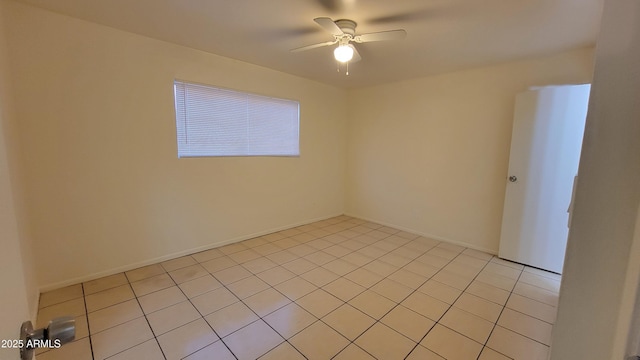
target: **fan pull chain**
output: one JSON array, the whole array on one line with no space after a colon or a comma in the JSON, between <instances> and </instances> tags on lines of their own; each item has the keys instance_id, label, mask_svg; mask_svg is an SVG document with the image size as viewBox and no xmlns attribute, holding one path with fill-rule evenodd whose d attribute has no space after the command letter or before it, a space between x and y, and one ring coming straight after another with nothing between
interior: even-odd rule
<instances>
[{"instance_id":1,"label":"fan pull chain","mask_svg":"<svg viewBox=\"0 0 640 360\"><path fill-rule=\"evenodd\" d=\"M349 62L344 63L346 64L346 74L348 77L349 73ZM339 74L340 70L341 64L340 62L336 62L337 64L337 71Z\"/></svg>"}]
</instances>

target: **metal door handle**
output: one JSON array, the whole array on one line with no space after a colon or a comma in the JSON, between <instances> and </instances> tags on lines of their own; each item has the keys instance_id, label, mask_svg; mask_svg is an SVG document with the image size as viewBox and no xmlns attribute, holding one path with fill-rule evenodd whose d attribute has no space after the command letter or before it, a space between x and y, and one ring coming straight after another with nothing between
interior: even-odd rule
<instances>
[{"instance_id":1,"label":"metal door handle","mask_svg":"<svg viewBox=\"0 0 640 360\"><path fill-rule=\"evenodd\" d=\"M23 345L20 350L21 360L31 360L35 349L39 347L58 347L75 339L75 319L72 317L59 317L50 321L47 327L34 330L31 321L27 321L22 324L20 334L20 340Z\"/></svg>"},{"instance_id":2,"label":"metal door handle","mask_svg":"<svg viewBox=\"0 0 640 360\"><path fill-rule=\"evenodd\" d=\"M508 180L511 182L517 182L517 180L518 180L516 176L512 175L513 176L509 176Z\"/></svg>"}]
</instances>

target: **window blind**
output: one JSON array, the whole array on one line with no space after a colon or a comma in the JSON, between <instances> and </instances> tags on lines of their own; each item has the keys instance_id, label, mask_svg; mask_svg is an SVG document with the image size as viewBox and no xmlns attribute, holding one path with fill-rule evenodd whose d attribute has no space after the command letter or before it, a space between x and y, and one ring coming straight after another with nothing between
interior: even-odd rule
<instances>
[{"instance_id":1,"label":"window blind","mask_svg":"<svg viewBox=\"0 0 640 360\"><path fill-rule=\"evenodd\" d=\"M178 152L178 157L229 156L299 156L299 103L295 101L268 97L179 81L175 81L174 85Z\"/></svg>"}]
</instances>

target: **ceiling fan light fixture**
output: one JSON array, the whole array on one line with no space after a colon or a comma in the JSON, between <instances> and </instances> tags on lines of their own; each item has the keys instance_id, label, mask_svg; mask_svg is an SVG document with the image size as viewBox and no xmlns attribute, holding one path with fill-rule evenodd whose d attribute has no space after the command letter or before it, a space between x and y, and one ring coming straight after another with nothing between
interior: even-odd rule
<instances>
[{"instance_id":1,"label":"ceiling fan light fixture","mask_svg":"<svg viewBox=\"0 0 640 360\"><path fill-rule=\"evenodd\" d=\"M356 34L356 28L357 24L354 20L345 19L333 20L327 17L318 17L313 20L326 31L333 36L333 40L292 49L291 52L299 52L337 44L338 45L334 50L334 57L338 63L338 72L342 64L346 64L348 76L348 68L349 62L357 62L362 59L356 47L351 43L362 43L404 39L406 35L406 31L402 29L391 30L372 33ZM351 1L349 0L340 0L343 1Z\"/></svg>"},{"instance_id":2,"label":"ceiling fan light fixture","mask_svg":"<svg viewBox=\"0 0 640 360\"><path fill-rule=\"evenodd\" d=\"M334 56L336 60L340 62L345 63L349 61L353 58L354 54L354 52L353 48L348 45L339 45L334 51Z\"/></svg>"}]
</instances>

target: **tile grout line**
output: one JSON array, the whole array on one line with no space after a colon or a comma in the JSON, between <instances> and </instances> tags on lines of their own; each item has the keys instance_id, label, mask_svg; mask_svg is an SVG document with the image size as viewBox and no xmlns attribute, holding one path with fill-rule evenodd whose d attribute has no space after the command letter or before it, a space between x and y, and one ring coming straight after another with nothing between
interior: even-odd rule
<instances>
[{"instance_id":1,"label":"tile grout line","mask_svg":"<svg viewBox=\"0 0 640 360\"><path fill-rule=\"evenodd\" d=\"M531 318L535 320L539 321L552 326L555 324L553 323L551 323L545 320L537 318L537 317L512 308L506 307L506 303L504 307L509 309L510 310ZM523 335L523 336L527 337L531 339L531 338L525 335ZM518 294L514 294L520 296L522 296ZM531 340L538 341L534 339L533 339ZM549 345L544 344L547 346Z\"/></svg>"},{"instance_id":2,"label":"tile grout line","mask_svg":"<svg viewBox=\"0 0 640 360\"><path fill-rule=\"evenodd\" d=\"M81 283L80 284L82 291L82 296L84 304L86 321L87 325L87 333L88 331L87 337L89 338L89 342L91 354L92 359L95 359L95 357L93 349L93 343L91 334L91 330L89 322L89 316L86 301L86 297L85 292L84 285L85 284Z\"/></svg>"},{"instance_id":3,"label":"tile grout line","mask_svg":"<svg viewBox=\"0 0 640 360\"><path fill-rule=\"evenodd\" d=\"M289 342L289 339L292 338L314 324L318 322L322 322L320 318L317 317L304 308L297 304L297 300L315 291L320 290L327 291L323 289L322 290L322 286L318 286L314 283L311 283L316 289L306 294L295 300L293 300L276 288L276 286L283 283L296 278L300 278L305 281L309 282L309 281L300 276L323 266L316 263L310 262L315 265L314 269L309 270L298 274L284 267L283 265L301 259L308 261L310 261L304 257L320 252L324 249L319 249L309 245L308 245L316 250L304 255L299 255L288 250L299 245L306 245L306 243L315 240L321 239L328 236L333 235L338 233L332 233L316 238L312 240L311 239L304 242L300 242L294 238L293 240L299 243L294 246L284 248L272 243L282 240L290 238L308 232L301 232L300 234L296 234L291 236L286 236L281 239L277 239L272 241L267 242L281 249L280 250L269 254L265 255L260 254L262 258L266 258L270 260L268 256L279 252L286 251L291 254L296 256L298 258L281 263L276 263L277 265L273 267L257 273L255 273L242 265L252 260L244 262L236 263L243 268L248 271L254 276L261 278L257 275L272 269L276 267L281 267L290 272L294 274L295 276L289 279L280 282L274 285L268 284L270 289L272 289L280 294L289 300L289 303L262 316L258 314L250 307L245 303L243 299L238 298L240 302L242 302L248 308L261 320L262 320L279 335L290 345L299 353L306 358L294 345ZM294 304L300 307L307 313L308 313L316 319L315 321L300 330L287 339L285 338L263 318L277 311L290 304ZM237 295L227 288L227 286L223 284L223 286L237 297ZM338 245L328 240L332 245L325 248L327 248L336 245ZM263 290L248 297L250 297L259 293L268 290L266 289ZM251 325L249 324L241 328L236 330L229 335L245 327ZM259 356L261 357L265 355L273 349L272 349ZM343 256L356 251L353 250ZM339 279L341 276L334 273ZM250 324L252 324L259 320L256 320ZM212 275L215 279L215 274L211 274ZM338 279L336 279L329 282L330 283ZM346 241L351 239L345 238ZM245 278L238 280L239 282ZM253 250L253 247L248 248ZM336 257L337 260L341 257ZM329 295L334 296L334 295L329 293ZM264 244L260 245L257 246L266 245ZM221 269L221 271L225 269ZM334 331L336 330L332 328ZM227 254L224 255L228 256ZM338 300L342 301L341 299Z\"/></svg>"},{"instance_id":4,"label":"tile grout line","mask_svg":"<svg viewBox=\"0 0 640 360\"><path fill-rule=\"evenodd\" d=\"M235 296L238 300L240 302L255 314L258 318L258 319L237 329L230 333L224 337L227 337L257 322L258 321L263 321L270 328L279 336L284 340L274 347L270 349L264 353L258 356L258 358L262 357L286 341L290 345L304 357L308 358L303 354L292 344L266 321L264 318L265 317L293 303L295 304L295 301L293 301L279 291L272 285L267 283L269 286L269 288L263 290L244 299L242 299L231 290L227 286L227 285L218 280L222 285L225 289ZM265 291L271 289L277 292L288 300L290 302L264 315L264 317L260 315L252 308L247 304L243 301L246 299L253 296ZM214 313L227 307L234 304L231 304L215 311ZM215 275L211 274L211 275L215 277ZM247 268L246 270L250 272ZM224 339L220 338L222 342L222 340Z\"/></svg>"},{"instance_id":5,"label":"tile grout line","mask_svg":"<svg viewBox=\"0 0 640 360\"><path fill-rule=\"evenodd\" d=\"M127 284L119 285L115 287L121 286L128 285L132 292L134 297L130 299L117 303L101 309L95 310L94 312L100 311L135 299L142 313L142 316L134 318L113 326L104 329L97 333L103 332L121 325L129 323L141 318L144 317L147 324L149 328L152 333L153 337L156 341L161 352L165 360L167 359L158 341L154 331L149 322L140 303L137 295L133 289L127 275L123 271L123 274L127 280ZM129 347L111 355L104 359L106 360L140 345L150 340L149 339L142 342ZM101 291L100 292L112 289L113 288L109 288ZM87 317L87 323L89 323L88 320L88 314ZM90 337L92 335L90 332Z\"/></svg>"},{"instance_id":6,"label":"tile grout line","mask_svg":"<svg viewBox=\"0 0 640 360\"><path fill-rule=\"evenodd\" d=\"M350 281L352 281L345 276L360 269L361 269L371 272L363 267L377 260L382 256L386 255L392 252L393 250L387 251L387 250L376 247L378 249L385 252L384 254L372 259L362 265L353 264L347 260L342 260L358 267L342 275L333 273L339 277L317 288L320 289L344 303L323 316L323 318L334 312L339 308L344 305L348 305L352 307L366 316L371 318L375 320L373 324L365 329L362 333L352 340L343 335L341 332L334 328L329 324L322 320L322 318L318 318L317 322L321 322L335 332L346 339L349 343L343 348L339 350L336 354L331 357L332 359L336 357L343 352L347 348L351 345L355 346L374 358L376 357L364 349L354 342L378 322L380 321L363 312L362 310L355 307L348 302L352 300L363 293L382 281L388 277L384 277L368 287L364 290L353 297L348 301L344 301L331 293L323 289L323 287L331 283L340 279L344 279ZM368 244L362 247L355 250L345 247L347 249L352 251L339 257L335 257L338 259L341 259L351 254L359 252L360 250L370 246L375 246L375 244L399 232L400 231L390 234L386 232L387 236L376 240L374 243ZM365 244L354 239L359 236L366 235L367 231L351 238L346 238L347 241L353 240ZM296 334L300 333L310 326L310 325L305 328L301 330ZM369 232L376 230L377 229L371 229ZM394 249L400 248L402 246L399 246ZM381 276L380 274L374 273L376 275ZM368 257L367 255L359 254ZM382 294L378 294L379 295L384 297ZM335 246L339 244L334 243ZM322 267L321 265L317 267ZM363 285L357 284L361 286ZM376 294L378 293L374 291Z\"/></svg>"},{"instance_id":7,"label":"tile grout line","mask_svg":"<svg viewBox=\"0 0 640 360\"><path fill-rule=\"evenodd\" d=\"M293 335L288 339L285 339L282 335L267 322L264 318L259 315L252 309L247 305L246 305L242 299L239 300L258 316L260 320L262 320L279 335L283 337L284 341L290 344L294 349L300 353L306 358L306 356L300 352L300 350L294 345L289 342L289 339L292 338L314 324L318 322L321 322L330 328L337 333L344 337L341 333L332 327L328 324L325 323L322 319L317 317L313 314L308 312L304 307L302 307L296 303L296 300L292 300L289 298L284 294L283 294L277 289L274 287L276 286L289 280L291 280L289 279L274 285L268 284L273 290L279 293L290 301L290 303L279 308L265 315L266 316L270 315L271 314L292 303L297 304L295 305L299 306L306 312L313 316L316 320L312 322L312 323L301 329ZM292 253L292 254L297 256L297 259L293 259L283 263L276 265L282 267L282 265L288 263L304 258L304 256L310 255L317 252L322 251L321 249L315 249L317 250L313 252L302 256ZM313 291L320 290L322 290L326 292L326 290L322 289L322 286L318 286L314 283L312 283L317 289ZM371 262L376 260L377 259L372 259L372 260L361 266L353 270L352 271L352 272ZM305 241L305 243L301 243L297 245L296 246L304 244L307 242L323 238L321 237L314 239ZM257 276L257 274L255 274L241 265L243 264L241 263L237 265L239 265L244 268L251 273L252 273L253 276ZM356 252L358 250L353 250L347 254L343 255L343 257L348 255L349 254ZM303 275L294 273L296 275L292 279L296 277L300 277L304 280L306 280L299 275ZM329 283L330 283L338 279L344 277L337 274L338 278L330 282ZM349 344L353 344L353 341L345 337L349 342ZM261 357L263 356L273 349L270 349L270 350L259 356ZM249 324L241 328L233 332L235 332L245 327L251 325ZM323 267L320 265L318 265L314 263L316 266L316 268ZM237 298L237 295L227 288L227 290L234 294ZM338 353L338 354L345 349L343 347ZM330 295L334 297L335 297L332 293L327 293ZM349 303L347 302L342 301L340 298L339 300L345 303L345 304ZM306 273L313 270L314 269L312 269L308 271L302 274ZM333 234L327 235L323 236L324 237L329 236ZM226 285L225 285L221 283L225 288L226 288ZM288 250L286 249L282 249L281 251ZM211 274L214 278L215 278L215 275ZM332 243L333 245L337 245L338 244ZM334 310L330 312L330 313L336 310L334 308ZM289 270L285 268L285 270L289 271ZM350 239L344 239L347 240L352 240ZM383 239L379 239L378 241L382 240ZM273 242L278 241L278 240L273 240L275 241ZM251 323L252 325L255 321ZM348 344L345 348L349 346ZM391 236L391 234L388 236L387 237ZM283 240L284 239L279 239L279 240ZM338 234L336 233L332 233L334 234ZM337 356L337 354L333 356ZM325 316L328 315L327 313ZM262 256L265 257L267 256ZM263 290L264 291L267 289Z\"/></svg>"},{"instance_id":8,"label":"tile grout line","mask_svg":"<svg viewBox=\"0 0 640 360\"><path fill-rule=\"evenodd\" d=\"M419 236L413 239L409 239L403 238L403 239L407 240L404 244L397 246L392 250L380 249L382 248L375 247L378 249L385 252L384 254L372 259L366 263L347 273L344 275L335 274L339 276L338 277L338 278L322 286L318 287L318 289L322 289L324 292L323 286L325 286L328 284L341 278L349 279L345 278L345 275L346 275L353 272L358 270L359 269L363 269L369 271L369 270L363 268L367 265L375 261L381 261L385 263L394 267L398 267L396 265L387 263L383 260L380 260L380 257L391 253L400 248L401 248L412 241L415 240L421 236ZM416 257L411 259L408 263L398 268L390 274L386 276L383 276L379 274L374 272L375 275L382 276L382 279L379 280L368 287L362 292L360 294L364 292L365 291L370 290L379 295L387 299L384 295L378 293L374 290L371 290L374 286L386 279L393 274L407 266L410 263L414 261L420 261L416 259L423 255L428 253L431 250L437 247L444 242L438 241L438 244L435 245L431 247L427 250L424 250L420 255ZM376 240L375 242L371 244L367 244L364 246L355 250L353 250L347 254L346 254L341 257L337 257L340 259L350 254L355 253L364 248L370 246L375 246L376 243L380 242L385 239L400 232L401 231L397 231L394 233L387 233L387 236ZM432 276L425 279L421 286L428 281L456 258L461 254L463 253L464 249L461 251L446 264L444 265L435 273ZM352 341L349 339L350 344L354 344L356 346L361 347L356 344L355 343L356 340L372 327L376 324L380 322L380 320L374 318L375 322L373 324L366 329L357 337ZM342 336L345 336L324 321L322 319L318 318L318 320L326 325L330 328L335 331ZM385 316L399 305L401 304L397 302L395 306L394 306L381 317L381 318ZM405 297L402 301L410 296L417 291L418 291L417 288L414 290ZM365 232L346 240L351 240L361 235L365 235L367 233ZM402 336L406 338L405 334L400 333L394 329L391 329ZM300 333L313 324L312 322L312 324L304 328L297 333L296 334ZM337 309L337 308L326 314L323 316L325 317ZM334 357L336 356L345 349L347 348L345 347L337 353ZM339 299L340 301L350 305L348 301L342 301L342 299ZM296 254L293 254L298 256L298 260L299 258L304 258L304 256L300 256ZM285 262L288 263L297 260L297 259L296 259ZM377 229L371 229L369 232L370 232ZM413 271L407 270L408 271L415 274ZM355 308L359 311L362 312L362 310ZM364 313L366 316L370 316L368 314ZM310 254L304 255L306 256L312 254L311 252ZM388 299L391 301L395 302L394 300ZM320 265L316 266L319 267L323 267ZM355 296L352 299L358 296L359 294ZM335 297L333 294L329 293L331 295ZM278 265L282 267L282 264ZM357 266L359 266L356 264L352 264ZM278 291L278 290L274 288L274 290ZM362 349L362 350L366 352L366 350ZM306 272L313 271L311 270L310 270ZM324 235L326 236L324 237L328 236L330 235ZM309 240L307 242L311 241L313 240ZM300 245L304 244L306 243L302 243ZM487 261L487 265L488 263L490 261ZM410 339L408 339L412 341L414 340ZM320 251L322 250L318 250L316 251ZM296 276L300 277L300 275ZM287 296L283 294L285 297ZM408 309L412 311L414 310ZM365 243L360 242L363 244ZM391 281L393 281L392 278ZM321 238L316 238L319 239ZM353 240L356 241L358 240ZM438 255L433 255L436 256ZM427 265L429 264L424 264Z\"/></svg>"},{"instance_id":9,"label":"tile grout line","mask_svg":"<svg viewBox=\"0 0 640 360\"><path fill-rule=\"evenodd\" d=\"M263 317L262 317L253 311L253 309L252 309L245 304L243 300L237 297L237 295L230 290L228 288L225 284L219 281L215 276L215 275L207 271L208 274L212 276L223 286L220 287L223 287L234 295L235 297L252 311L254 312L259 319L264 321L268 325L271 327L271 325L266 322ZM210 328L211 326L204 318L200 312L191 301L182 290L175 281L171 278L171 279L174 283L175 286L179 288L182 293L184 294L187 299L194 307L205 321ZM156 340L157 342L157 336L156 338L155 333L148 322L148 318L147 320L146 315L143 310L143 314L153 333L154 333L154 337ZM171 276L161 264L160 262L159 264L163 269L165 274L166 273L170 278ZM145 296L163 290L167 288L163 288L152 292L148 294L145 294ZM227 336L249 325L251 324L248 324L244 326L227 335ZM225 344L232 354L235 356L235 355L228 347L224 341L223 340L223 344ZM272 289L273 287L273 290L278 292L280 293L279 291L269 284ZM212 327L212 329L216 335L218 335L216 331ZM196 262L196 264L201 264L201 263L194 259ZM185 324L175 328L177 329L185 325L187 324ZM138 300L138 296L137 296L134 291L134 295ZM302 258L302 257L296 254L293 254L299 257L297 258ZM142 281L149 278L144 278L146 279L141 279L138 281ZM228 255L223 253L223 256L227 256L228 258ZM290 345L295 349L297 350L291 343ZM129 348L124 350L121 352L128 350L132 348ZM217 337L221 340L223 339L219 336ZM294 261L296 260L294 258L294 260L290 260L289 262ZM162 274L157 274L159 275L155 275L155 276L164 275ZM277 309L273 311L274 312L280 309L280 308ZM236 262L237 265L241 265L241 264ZM233 304L231 304L224 307L222 308L224 308ZM111 289L111 288L103 290L103 291ZM289 341L285 339L284 339L287 343ZM176 269L173 270L175 270L182 269L180 268ZM257 321L257 320L251 323L252 324ZM125 276L127 279L128 281L128 277L126 277L126 273ZM174 329L173 329L169 331L172 331L176 329ZM162 352L162 348L160 346L160 348ZM279 251L286 250L284 249L283 249ZM220 271L224 270L225 269L221 269ZM132 283L128 282L129 285ZM110 305L113 306L118 304L113 304L115 305ZM222 310L220 309L219 309L215 311ZM262 257L267 257L263 255ZM189 264L188 266L184 266L186 267L190 266ZM283 293L282 295L286 297ZM272 312L268 314L266 315L268 315L272 313ZM231 259L232 260L235 262L235 260ZM139 300L138 303L140 306ZM187 255L185 256L189 256L191 255ZM254 276L256 275L252 273ZM277 331L275 332L279 334ZM252 271L247 270L250 272ZM197 350L200 351L201 349ZM271 351L272 349L268 350ZM243 279L238 280L239 281ZM160 310L159 308L158 312ZM274 331L276 330L274 329L273 329ZM194 320L195 321L198 319ZM163 354L164 356L164 351ZM261 355L262 356L265 354ZM280 264L279 266L281 266ZM184 268L183 266L182 268ZM153 277L152 275L151 277ZM294 302L293 300L292 302ZM191 323L190 321L189 323ZM114 355L116 355L115 353ZM166 359L166 356L165 357Z\"/></svg>"},{"instance_id":10,"label":"tile grout line","mask_svg":"<svg viewBox=\"0 0 640 360\"><path fill-rule=\"evenodd\" d=\"M523 267L511 291L510 291L508 296L503 307L502 308L498 317L493 325L491 330L487 338L487 339L483 345L483 350L485 348L484 347L488 347L487 345L489 340L495 329L498 325L498 322L503 313L505 308L507 308L507 304L513 293L513 291L524 271L524 267ZM490 349L505 356L509 358L511 358L511 357L496 350L490 347L488 348ZM482 352L481 352L476 360L478 360Z\"/></svg>"},{"instance_id":11,"label":"tile grout line","mask_svg":"<svg viewBox=\"0 0 640 360\"><path fill-rule=\"evenodd\" d=\"M140 303L138 295L136 294L130 281L129 282L129 278L126 273L123 273L128 282L128 284L141 311L157 345L161 352L161 353L165 360L167 359L167 358L161 346L153 328L152 327L147 316L147 315L142 307L141 303ZM131 349L130 347L129 349L123 350L123 352L128 350ZM138 344L133 347L138 346L141 344ZM148 341L147 339L145 342Z\"/></svg>"},{"instance_id":12,"label":"tile grout line","mask_svg":"<svg viewBox=\"0 0 640 360\"><path fill-rule=\"evenodd\" d=\"M218 338L218 339L228 350L237 360L238 358L229 346L224 342L222 338L218 333L206 319L204 315L200 311L193 303L191 298L188 297L184 292L182 288L176 282L176 286L189 302L198 313L200 317L214 333ZM215 343L215 340L212 344L208 344L202 348L195 351L182 358L185 358L194 354ZM179 328L188 324L185 324L178 327ZM224 286L221 282L219 283ZM176 330L173 329L169 331ZM199 296L203 294L197 295ZM197 319L193 321L197 321Z\"/></svg>"},{"instance_id":13,"label":"tile grout line","mask_svg":"<svg viewBox=\"0 0 640 360\"><path fill-rule=\"evenodd\" d=\"M533 298L526 295L521 294L514 292L514 290L507 290L488 283L481 280L476 280L479 282L486 285L491 286L495 288L509 292L511 294L509 295L514 294L532 301L534 301L540 304L555 308L557 309L557 306L552 305L547 303ZM545 322L549 323L548 321L541 319L531 315L526 314L524 314L529 316ZM516 280L516 284L514 284L514 289L515 289L515 285L520 281L518 277L518 280ZM495 302L488 299L484 299L490 301L496 304L500 304ZM551 324L553 325L553 323L550 323ZM514 280L516 279L511 279ZM473 295L476 296L478 295Z\"/></svg>"},{"instance_id":14,"label":"tile grout line","mask_svg":"<svg viewBox=\"0 0 640 360\"><path fill-rule=\"evenodd\" d=\"M422 346L420 344L435 327L435 326L439 324L467 338L467 336L440 323L443 317L448 313L450 309L454 307L455 302L464 294L466 290L482 271L486 268L493 258L490 258L485 264L479 272L473 277L467 286L463 289L453 302L449 305L446 311L436 320L434 324L422 337L413 348L405 357L405 359L412 353L413 353L418 346ZM465 251L463 250L435 273L428 279L431 279L443 270ZM437 354L434 350L428 349L430 351ZM474 342L475 340L468 338ZM459 290L461 289L453 288ZM450 285L444 284L448 286Z\"/></svg>"},{"instance_id":15,"label":"tile grout line","mask_svg":"<svg viewBox=\"0 0 640 360\"><path fill-rule=\"evenodd\" d=\"M369 354L374 356L368 352L360 347L360 346L354 342L370 329L374 326L379 323L390 328L390 329L413 342L413 339L408 338L407 336L388 326L379 320L383 318L391 312L396 308L401 305L401 302L405 300L413 294L418 291L418 288L422 286L431 279L445 267L449 264L465 250L463 250L460 252L448 262L444 265L435 273L429 277L425 278L422 284L405 296L400 302L396 302L395 300L389 299L385 296L371 289L376 285L385 280L388 279L395 282L393 279L389 279L390 276L402 269L403 269L411 263L415 261L419 261L417 259L440 245L442 242L438 241L438 244L433 246L427 250L423 251L418 257L412 258L410 262L398 268L387 276L384 276L378 281L374 283L370 286L360 293L361 295L364 291L371 290L376 294L395 303L395 305L391 309L386 312L378 319L372 318L375 320L374 323L367 328L351 342L353 344ZM387 263L383 260L379 260L383 256L389 254L400 248L404 246L408 243L419 238L420 236L413 239L405 239L408 240L405 244L396 247L395 249L387 251L384 255L381 255L369 262L352 271L352 272L362 268L367 265L374 261L378 260L383 262L389 265L396 267L396 265ZM383 238L377 240L376 243L385 239L395 234L395 233ZM353 307L357 310L370 317L371 316L363 312L360 309ZM341 333L335 329L328 324L324 323L338 333ZM419 343L407 354L407 357ZM420 275L410 270L405 270L415 274ZM366 246L375 246L373 243ZM381 274L373 273L379 276L383 276ZM343 348L336 356L344 350ZM416 312L411 309L407 309L413 312ZM359 295L355 295L352 299L358 296ZM336 310L335 309L329 313L329 314ZM399 285L405 286L404 284ZM347 304L349 302L344 302ZM411 287L406 286L407 288ZM430 296L425 294L423 295ZM355 252L359 250L353 251Z\"/></svg>"}]
</instances>

